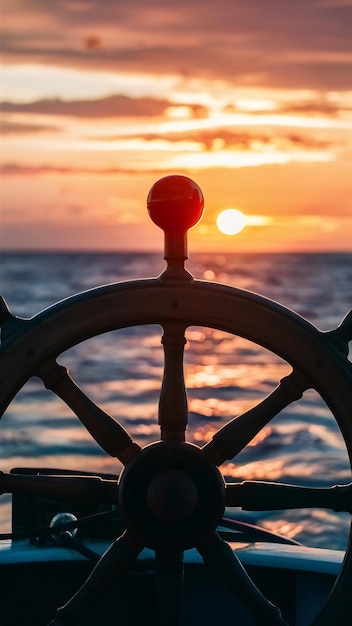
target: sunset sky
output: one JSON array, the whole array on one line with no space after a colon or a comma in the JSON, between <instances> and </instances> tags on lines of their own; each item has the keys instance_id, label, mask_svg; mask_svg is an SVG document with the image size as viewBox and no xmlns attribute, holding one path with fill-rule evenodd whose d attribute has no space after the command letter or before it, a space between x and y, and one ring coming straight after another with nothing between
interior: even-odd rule
<instances>
[{"instance_id":1,"label":"sunset sky","mask_svg":"<svg viewBox=\"0 0 352 626\"><path fill-rule=\"evenodd\" d=\"M1 23L2 58L1 79L2 120L1 181L1 249L33 249L156 250L162 247L162 232L150 223L145 206L148 190L159 177L175 173L191 176L201 187L205 197L206 215L190 234L190 247L195 250L262 251L352 251L352 0L137 0L4 0ZM238 208L247 217L247 225L238 235L221 235L215 224L220 210Z\"/></svg>"}]
</instances>

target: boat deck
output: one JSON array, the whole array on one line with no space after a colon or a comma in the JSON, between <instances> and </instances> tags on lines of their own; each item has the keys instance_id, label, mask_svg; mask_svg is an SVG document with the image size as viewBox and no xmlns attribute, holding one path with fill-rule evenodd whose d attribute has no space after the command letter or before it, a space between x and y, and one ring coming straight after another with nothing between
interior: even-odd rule
<instances>
[{"instance_id":1,"label":"boat deck","mask_svg":"<svg viewBox=\"0 0 352 626\"><path fill-rule=\"evenodd\" d=\"M72 549L53 545L39 547L19 540L13 544L9 541L0 543L0 565L1 597L0 626L21 626L25 624L36 626L45 626L55 614L55 609L67 600L84 581L92 568L92 563ZM290 626L308 626L322 607L331 589L342 562L344 552L286 545L262 543L251 544L231 543L232 547L255 582L271 601L279 605ZM106 626L115 625L156 626L155 601L154 552L145 548L141 554L133 570L122 585L112 585L90 609L75 626L92 626L102 623ZM193 549L185 552L185 575L181 626L217 626L235 623L244 626L255 626L254 620L239 600L208 573L197 551ZM108 546L107 542L91 542L90 547L101 554Z\"/></svg>"}]
</instances>

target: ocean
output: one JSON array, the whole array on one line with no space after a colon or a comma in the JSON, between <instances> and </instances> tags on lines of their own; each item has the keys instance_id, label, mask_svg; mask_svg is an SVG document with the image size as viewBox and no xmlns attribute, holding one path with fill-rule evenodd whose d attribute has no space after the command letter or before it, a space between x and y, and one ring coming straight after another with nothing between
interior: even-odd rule
<instances>
[{"instance_id":1,"label":"ocean","mask_svg":"<svg viewBox=\"0 0 352 626\"><path fill-rule=\"evenodd\" d=\"M163 369L163 354L160 327L150 325L120 330L91 339L69 350L60 357L59 362L69 367L72 377L96 403L122 423L136 442L143 446L159 439L157 408ZM323 331L335 328L352 306L352 254L213 254L193 254L187 266L196 278L220 282L262 294L298 312ZM193 326L188 330L185 357L185 375L189 406L189 421L187 440L201 446L226 422L263 399L291 369L277 356L249 341L217 330ZM231 481L268 480L315 487L323 487L351 482L351 471L344 442L337 425L328 408L316 393L310 390L271 421L240 454L222 467L223 474ZM33 378L22 389L3 417L0 426L0 470L8 472L14 467L38 467L119 473L119 463L102 451L66 405L44 387L40 380ZM0 290L13 313L21 317L30 317L59 300L101 284L157 276L166 266L159 253L61 253L3 252L0 256ZM348 538L350 515L321 509L251 512L231 509L227 516L260 525L310 546L344 549ZM10 495L0 497L0 532L8 531L11 525Z\"/></svg>"}]
</instances>

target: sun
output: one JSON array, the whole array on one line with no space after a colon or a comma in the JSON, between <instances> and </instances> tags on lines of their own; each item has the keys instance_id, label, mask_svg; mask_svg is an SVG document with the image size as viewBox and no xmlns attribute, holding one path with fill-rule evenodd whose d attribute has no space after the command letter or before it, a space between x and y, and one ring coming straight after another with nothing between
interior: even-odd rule
<instances>
[{"instance_id":1,"label":"sun","mask_svg":"<svg viewBox=\"0 0 352 626\"><path fill-rule=\"evenodd\" d=\"M236 209L226 209L221 212L218 216L216 221L219 231L226 235L233 235L237 234L242 231L246 224L246 217L240 210Z\"/></svg>"}]
</instances>

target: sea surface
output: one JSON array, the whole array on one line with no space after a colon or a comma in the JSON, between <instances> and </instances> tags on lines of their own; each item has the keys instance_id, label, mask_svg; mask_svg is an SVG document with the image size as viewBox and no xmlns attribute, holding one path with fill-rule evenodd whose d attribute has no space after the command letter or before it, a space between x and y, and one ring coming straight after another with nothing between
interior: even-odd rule
<instances>
[{"instance_id":1,"label":"sea surface","mask_svg":"<svg viewBox=\"0 0 352 626\"><path fill-rule=\"evenodd\" d=\"M140 446L158 440L157 409L163 370L163 356L160 327L150 325L121 330L96 337L69 350L60 357L59 362L69 367L72 377L95 402L121 422ZM352 306L352 254L194 254L187 266L196 278L224 283L262 294L294 310L324 331L335 328ZM185 374L189 405L189 422L187 440L202 446L228 420L260 402L291 369L284 361L256 344L221 331L198 327L188 329L185 356ZM301 401L292 404L270 422L239 455L222 467L223 474L231 481L266 480L318 487L351 482L351 472L344 442L334 418L324 403L314 391L307 391ZM33 378L22 389L3 417L0 426L0 470L8 472L14 467L42 467L119 473L119 463L104 453L67 406L51 392L45 390L40 380ZM102 284L160 275L165 263L159 254L137 253L30 253L5 252L0 255L0 290L14 315L28 318L52 304L73 294ZM309 545L345 549L351 516L320 509L265 512L247 512L232 508L228 516L258 524ZM0 499L0 532L10 530L10 497L4 494Z\"/></svg>"}]
</instances>

